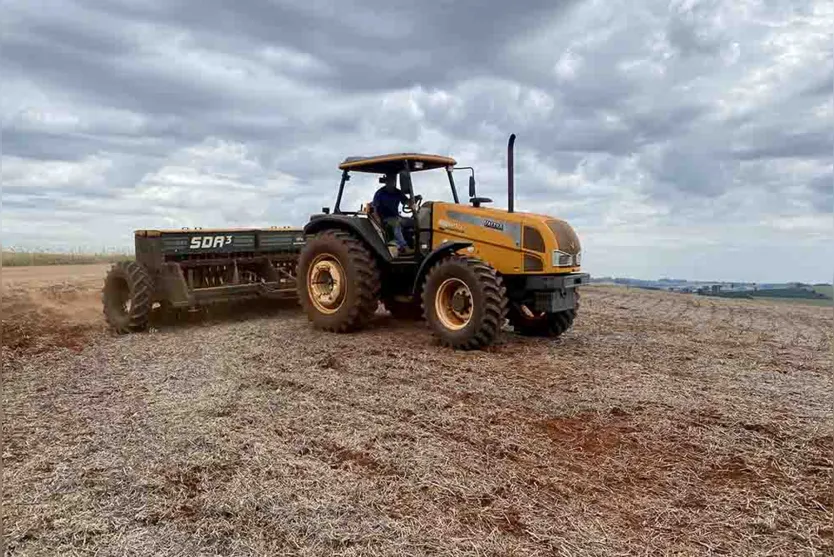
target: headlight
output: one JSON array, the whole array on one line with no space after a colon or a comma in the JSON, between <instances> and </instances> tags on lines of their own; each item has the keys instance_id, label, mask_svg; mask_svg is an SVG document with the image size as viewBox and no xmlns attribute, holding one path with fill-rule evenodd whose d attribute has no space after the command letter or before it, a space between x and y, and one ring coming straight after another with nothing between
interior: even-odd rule
<instances>
[{"instance_id":1,"label":"headlight","mask_svg":"<svg viewBox=\"0 0 834 557\"><path fill-rule=\"evenodd\" d=\"M573 255L569 254L563 252L558 250L554 250L553 255L553 266L558 267L568 267L573 266Z\"/></svg>"},{"instance_id":2,"label":"headlight","mask_svg":"<svg viewBox=\"0 0 834 557\"><path fill-rule=\"evenodd\" d=\"M552 256L552 265L556 267L571 267L580 265L581 257L579 253L575 255L566 253L555 249Z\"/></svg>"}]
</instances>

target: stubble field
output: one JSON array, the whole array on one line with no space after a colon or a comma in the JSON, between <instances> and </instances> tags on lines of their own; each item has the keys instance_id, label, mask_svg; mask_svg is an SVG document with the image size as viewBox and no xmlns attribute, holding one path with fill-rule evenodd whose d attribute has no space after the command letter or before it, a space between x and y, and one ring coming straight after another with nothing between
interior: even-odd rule
<instances>
[{"instance_id":1,"label":"stubble field","mask_svg":"<svg viewBox=\"0 0 834 557\"><path fill-rule=\"evenodd\" d=\"M395 322L381 311L370 330L347 336L314 332L295 305L245 307L158 324L148 333L115 338L104 331L97 298L104 267L78 267L44 276L22 271L10 279L3 269L3 517L6 552L13 555L630 555L658 554L827 555L834 553L834 394L831 308L719 299L602 287L585 287L577 326L559 340L526 339L506 332L501 343L486 352L461 353L436 346L422 323Z\"/></svg>"}]
</instances>

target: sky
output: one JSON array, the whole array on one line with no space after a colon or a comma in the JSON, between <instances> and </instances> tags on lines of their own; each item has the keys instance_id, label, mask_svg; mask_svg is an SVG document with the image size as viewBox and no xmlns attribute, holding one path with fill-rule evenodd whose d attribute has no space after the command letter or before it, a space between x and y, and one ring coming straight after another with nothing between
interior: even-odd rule
<instances>
[{"instance_id":1,"label":"sky","mask_svg":"<svg viewBox=\"0 0 834 557\"><path fill-rule=\"evenodd\" d=\"M135 228L303 225L310 214L333 204L339 178L338 163L347 156L414 150L452 156L462 165L475 167L480 195L493 198L495 207L506 208L506 140L516 132L516 209L548 213L571 222L583 242L583 269L597 276L668 277L706 280L831 282L834 268L834 2L774 0L681 1L535 0L520 2L356 0L199 0L3 0L0 26L0 115L2 122L2 236L3 247L69 250L131 249ZM415 175L414 186L426 199L451 200L443 173ZM369 200L378 183L359 179L349 182L347 208Z\"/></svg>"}]
</instances>

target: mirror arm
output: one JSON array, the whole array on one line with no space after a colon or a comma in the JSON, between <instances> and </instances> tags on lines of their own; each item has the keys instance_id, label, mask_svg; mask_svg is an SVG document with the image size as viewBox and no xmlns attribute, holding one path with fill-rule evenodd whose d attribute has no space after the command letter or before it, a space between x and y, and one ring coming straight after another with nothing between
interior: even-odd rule
<instances>
[{"instance_id":1,"label":"mirror arm","mask_svg":"<svg viewBox=\"0 0 834 557\"><path fill-rule=\"evenodd\" d=\"M476 197L476 193L474 191L474 185L475 175L474 168L469 166L463 167L459 166L457 167L453 167L453 170L469 170L470 172L469 187L470 185L469 197L471 198Z\"/></svg>"}]
</instances>

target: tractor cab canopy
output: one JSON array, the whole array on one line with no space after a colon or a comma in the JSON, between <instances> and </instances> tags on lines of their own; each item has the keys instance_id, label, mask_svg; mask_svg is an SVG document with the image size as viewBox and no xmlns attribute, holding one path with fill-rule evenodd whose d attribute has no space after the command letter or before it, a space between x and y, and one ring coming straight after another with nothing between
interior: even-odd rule
<instances>
[{"instance_id":1,"label":"tractor cab canopy","mask_svg":"<svg viewBox=\"0 0 834 557\"><path fill-rule=\"evenodd\" d=\"M410 173L443 168L447 173L455 204L459 201L452 174L453 170L457 163L453 158L439 155L414 153L398 153L373 156L356 156L347 158L338 166L342 173L342 179L340 184L334 209L334 213L341 214L350 214L340 209L341 202L346 182L350 180L350 172L358 172L385 175L398 175L400 179L400 184L403 191L411 200L414 196L411 185Z\"/></svg>"},{"instance_id":2,"label":"tractor cab canopy","mask_svg":"<svg viewBox=\"0 0 834 557\"><path fill-rule=\"evenodd\" d=\"M411 172L441 168L450 168L456 166L456 161L449 157L429 154L409 153L401 153L367 157L359 156L346 158L339 166L340 170L381 174L397 173L406 169Z\"/></svg>"}]
</instances>

